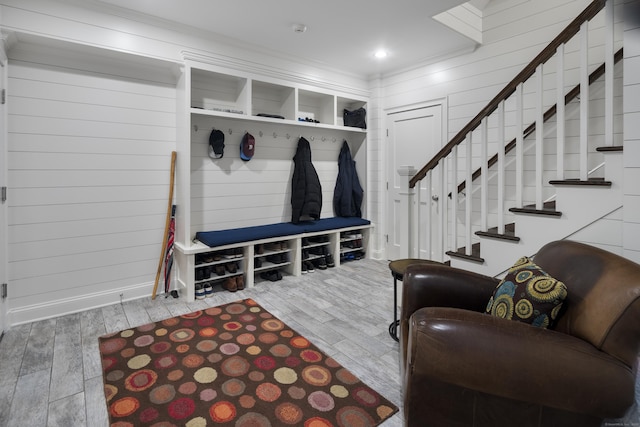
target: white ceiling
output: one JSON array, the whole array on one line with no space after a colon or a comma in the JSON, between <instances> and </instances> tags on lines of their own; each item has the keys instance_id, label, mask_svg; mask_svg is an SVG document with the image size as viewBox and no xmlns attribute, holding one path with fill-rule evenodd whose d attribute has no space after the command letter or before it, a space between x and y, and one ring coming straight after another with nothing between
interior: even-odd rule
<instances>
[{"instance_id":1,"label":"white ceiling","mask_svg":"<svg viewBox=\"0 0 640 427\"><path fill-rule=\"evenodd\" d=\"M202 29L220 35L241 41L263 50L303 59L322 66L337 69L365 77L387 73L473 49L476 42L431 19L432 16L462 4L465 0L326 0L321 2L308 0L236 0L232 1L198 0L93 0L96 2L131 10ZM384 60L376 59L372 54L382 47L390 53ZM308 30L302 34L293 31L293 24L305 24ZM476 0L485 5L487 0Z\"/></svg>"}]
</instances>

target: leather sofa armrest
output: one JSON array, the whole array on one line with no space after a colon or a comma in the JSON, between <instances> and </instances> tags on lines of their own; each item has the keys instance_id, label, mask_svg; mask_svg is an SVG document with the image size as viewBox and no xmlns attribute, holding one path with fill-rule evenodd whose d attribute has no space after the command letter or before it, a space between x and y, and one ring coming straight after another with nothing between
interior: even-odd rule
<instances>
[{"instance_id":1,"label":"leather sofa armrest","mask_svg":"<svg viewBox=\"0 0 640 427\"><path fill-rule=\"evenodd\" d=\"M481 312L485 310L490 298L498 283L498 279L465 270L455 268L441 264L418 264L408 266L403 276L402 289L402 301L399 326L401 349L401 360L406 360L406 340L409 328L409 319L416 310L426 307L450 307Z\"/></svg>"},{"instance_id":2,"label":"leather sofa armrest","mask_svg":"<svg viewBox=\"0 0 640 427\"><path fill-rule=\"evenodd\" d=\"M412 396L412 383L424 385L430 378L461 387L506 398L535 403L568 411L590 414L602 418L621 417L633 403L635 374L631 368L581 339L555 331L539 328L520 322L499 318L485 314L459 309L433 307L417 310L411 318L404 380L405 399L419 398L420 386L415 389L416 395Z\"/></svg>"}]
</instances>

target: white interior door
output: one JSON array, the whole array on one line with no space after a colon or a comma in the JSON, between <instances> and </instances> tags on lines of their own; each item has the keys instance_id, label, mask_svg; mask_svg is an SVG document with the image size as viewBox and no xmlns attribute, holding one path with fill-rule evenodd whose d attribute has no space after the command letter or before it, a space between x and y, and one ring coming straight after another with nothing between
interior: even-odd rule
<instances>
[{"instance_id":1,"label":"white interior door","mask_svg":"<svg viewBox=\"0 0 640 427\"><path fill-rule=\"evenodd\" d=\"M0 199L0 284L7 284L7 242L6 238L7 234L7 202ZM7 152L6 137L7 133L6 126L6 102L0 103L0 188L7 186ZM0 52L0 91L4 91L6 87L6 69L7 65L6 58L2 58L4 52ZM6 328L6 298L0 296L0 336ZM4 94L3 98L7 97Z\"/></svg>"},{"instance_id":2,"label":"white interior door","mask_svg":"<svg viewBox=\"0 0 640 427\"><path fill-rule=\"evenodd\" d=\"M387 115L388 131L388 193L387 214L388 222L387 257L392 260L409 257L409 227L406 195L403 191L403 181L411 178L401 175L398 170L409 165L419 170L435 155L442 145L442 104L392 113ZM413 233L413 257L432 259L430 251L438 250L437 237L437 229L439 222L438 200L443 199L437 190L439 186L438 178L434 176L431 183L431 198L426 197L427 191L425 182L421 182L420 196L415 188L414 203L420 201L422 214L428 205L432 209L429 224L425 222L425 214L415 218ZM427 244L427 228L431 230L431 243ZM416 235L418 222L422 233ZM422 249L431 248L426 252Z\"/></svg>"}]
</instances>

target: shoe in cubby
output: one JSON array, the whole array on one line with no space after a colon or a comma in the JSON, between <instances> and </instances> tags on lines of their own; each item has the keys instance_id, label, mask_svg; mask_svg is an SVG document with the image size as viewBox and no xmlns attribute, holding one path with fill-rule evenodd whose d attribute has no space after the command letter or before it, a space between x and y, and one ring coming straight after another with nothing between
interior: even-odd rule
<instances>
[{"instance_id":1,"label":"shoe in cubby","mask_svg":"<svg viewBox=\"0 0 640 427\"><path fill-rule=\"evenodd\" d=\"M203 285L204 289L205 297L208 298L213 296L213 288L211 283L209 282L208 282Z\"/></svg>"},{"instance_id":2,"label":"shoe in cubby","mask_svg":"<svg viewBox=\"0 0 640 427\"><path fill-rule=\"evenodd\" d=\"M205 297L205 290L202 284L196 284L195 287L195 298L198 299L204 299Z\"/></svg>"}]
</instances>

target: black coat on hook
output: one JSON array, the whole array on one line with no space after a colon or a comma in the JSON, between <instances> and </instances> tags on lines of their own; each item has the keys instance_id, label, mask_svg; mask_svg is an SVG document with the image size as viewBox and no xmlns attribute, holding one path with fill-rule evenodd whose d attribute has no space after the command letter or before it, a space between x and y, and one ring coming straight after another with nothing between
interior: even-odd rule
<instances>
[{"instance_id":1,"label":"black coat on hook","mask_svg":"<svg viewBox=\"0 0 640 427\"><path fill-rule=\"evenodd\" d=\"M311 160L311 150L309 142L305 138L300 137L295 155L293 159L294 163L294 170L292 178L292 191L291 195L292 213L292 223L298 223L302 221L316 220L320 218L322 203L322 190L319 178Z\"/></svg>"},{"instance_id":2,"label":"black coat on hook","mask_svg":"<svg viewBox=\"0 0 640 427\"><path fill-rule=\"evenodd\" d=\"M341 217L362 217L361 207L363 200L363 189L360 183L355 166L356 162L352 158L348 143L344 140L338 159L338 174L334 191L333 204L335 215Z\"/></svg>"}]
</instances>

